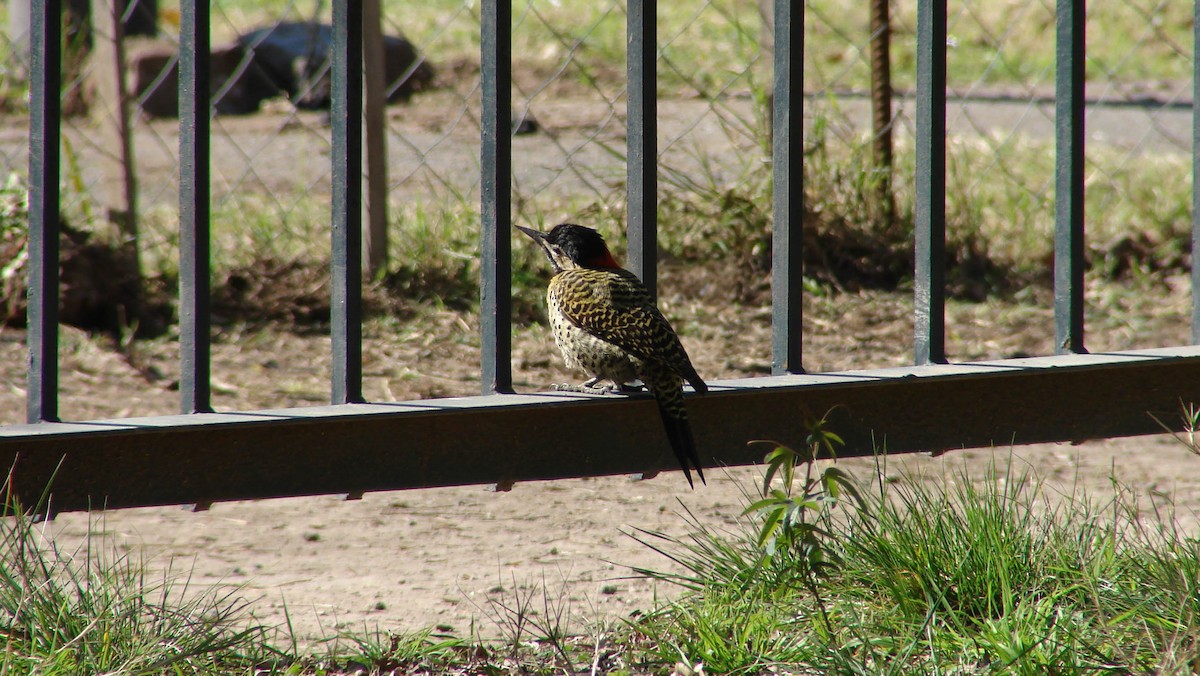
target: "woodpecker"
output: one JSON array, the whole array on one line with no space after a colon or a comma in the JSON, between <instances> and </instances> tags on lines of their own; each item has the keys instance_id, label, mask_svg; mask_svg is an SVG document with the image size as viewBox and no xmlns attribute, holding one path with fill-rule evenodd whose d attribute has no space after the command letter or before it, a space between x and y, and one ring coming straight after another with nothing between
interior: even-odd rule
<instances>
[{"instance_id":1,"label":"woodpecker","mask_svg":"<svg viewBox=\"0 0 1200 676\"><path fill-rule=\"evenodd\" d=\"M690 467L695 469L701 481L705 481L684 404L682 385L685 378L699 394L708 391L705 383L698 374L674 330L652 300L648 292L636 275L619 267L598 231L575 224L563 223L546 232L515 226L539 244L555 271L548 288L547 299L549 319L555 341L568 367L585 371L591 378L579 386L560 386L555 389L603 393L637 391L631 383L639 379L655 398L668 439L689 484L694 488ZM609 381L611 386L597 386L602 381Z\"/></svg>"}]
</instances>

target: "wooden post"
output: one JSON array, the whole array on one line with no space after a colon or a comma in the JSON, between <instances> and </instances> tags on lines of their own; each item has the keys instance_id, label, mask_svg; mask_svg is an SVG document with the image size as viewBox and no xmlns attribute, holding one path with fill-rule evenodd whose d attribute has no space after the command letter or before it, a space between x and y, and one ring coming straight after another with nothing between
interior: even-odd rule
<instances>
[{"instance_id":1,"label":"wooden post","mask_svg":"<svg viewBox=\"0 0 1200 676\"><path fill-rule=\"evenodd\" d=\"M367 169L367 184L363 223L363 263L368 277L375 279L386 272L388 257L387 226L387 197L388 183L386 133L386 85L380 0L364 0L363 7L364 115L365 154Z\"/></svg>"},{"instance_id":2,"label":"wooden post","mask_svg":"<svg viewBox=\"0 0 1200 676\"><path fill-rule=\"evenodd\" d=\"M892 89L890 65L890 34L889 0L870 0L870 40L873 168L876 174L873 184L877 205L885 230L890 231L894 228L896 220L896 210L893 186L893 130Z\"/></svg>"},{"instance_id":3,"label":"wooden post","mask_svg":"<svg viewBox=\"0 0 1200 676\"><path fill-rule=\"evenodd\" d=\"M116 2L112 0L91 0L93 25L95 34L89 78L93 83L96 99L91 107L93 120L99 128L100 143L105 151L101 159L105 184L103 199L109 221L115 226L115 242L132 256L131 261L140 277L140 258L138 254L137 193L130 119L130 100L125 74L125 57L123 43L123 32Z\"/></svg>"},{"instance_id":4,"label":"wooden post","mask_svg":"<svg viewBox=\"0 0 1200 676\"><path fill-rule=\"evenodd\" d=\"M153 37L157 34L158 0L121 0L120 5L122 14L125 18L123 26L125 36L139 35Z\"/></svg>"},{"instance_id":5,"label":"wooden post","mask_svg":"<svg viewBox=\"0 0 1200 676\"><path fill-rule=\"evenodd\" d=\"M762 147L765 153L769 155L773 149L774 126L773 114L774 102L773 74L775 46L775 29L774 0L757 0L760 19L760 57L759 62L764 70L764 81L766 85L766 100L762 115L762 123L766 133L762 143Z\"/></svg>"},{"instance_id":6,"label":"wooden post","mask_svg":"<svg viewBox=\"0 0 1200 676\"><path fill-rule=\"evenodd\" d=\"M8 68L16 68L18 77L24 77L28 70L30 55L31 0L8 0L8 22L7 33L10 51L9 55L5 60Z\"/></svg>"}]
</instances>

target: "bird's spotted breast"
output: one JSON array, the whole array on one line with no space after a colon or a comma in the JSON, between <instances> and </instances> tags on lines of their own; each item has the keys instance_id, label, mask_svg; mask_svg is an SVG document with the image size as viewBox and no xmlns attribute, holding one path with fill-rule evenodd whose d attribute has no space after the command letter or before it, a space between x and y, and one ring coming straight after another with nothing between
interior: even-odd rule
<instances>
[{"instance_id":1,"label":"bird's spotted breast","mask_svg":"<svg viewBox=\"0 0 1200 676\"><path fill-rule=\"evenodd\" d=\"M561 352L567 367L582 370L590 376L612 381L615 384L627 383L637 379L641 361L615 345L589 333L572 322L563 309L563 300L552 284L548 297L549 318L555 342Z\"/></svg>"}]
</instances>

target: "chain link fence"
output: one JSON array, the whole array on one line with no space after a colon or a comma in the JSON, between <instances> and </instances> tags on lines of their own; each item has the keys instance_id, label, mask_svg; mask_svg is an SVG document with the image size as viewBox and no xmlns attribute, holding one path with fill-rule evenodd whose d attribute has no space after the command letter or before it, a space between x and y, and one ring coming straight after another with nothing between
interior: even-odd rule
<instances>
[{"instance_id":1,"label":"chain link fence","mask_svg":"<svg viewBox=\"0 0 1200 676\"><path fill-rule=\"evenodd\" d=\"M217 265L264 253L286 258L327 248L330 132L320 93L328 84L319 42L331 8L322 0L213 0L213 70L232 77L214 80L212 179ZM667 249L685 251L711 245L712 228L758 228L734 202L769 216L770 0L692 0L659 4L659 186ZM951 231L1019 231L1019 238L994 237L992 246L1015 260L1048 252L1053 220L1053 111L1055 6L1051 0L952 3L949 19L948 199ZM513 8L514 207L518 222L546 223L568 218L619 229L624 214L625 6L622 0L521 0ZM1192 19L1190 3L1133 0L1091 6L1088 21L1088 226L1107 247L1136 229L1138 247L1184 246L1190 209ZM446 246L437 233L471 221L479 208L479 6L475 0L405 3L383 2L383 33L410 41L415 60L389 50L388 91L398 100L385 110L390 229L396 257L417 257L423 246ZM845 208L849 218L878 218L879 210L863 209L881 172L893 178L896 221L910 222L916 0L894 0L888 8L894 168L872 160L870 4L812 0L805 4L805 63L808 181L815 211ZM130 38L123 43L129 93L130 158L143 254L169 268L176 237L178 186L178 124L164 100L174 98L173 59L178 30L178 4L159 0L155 36ZM68 49L64 131L64 209L70 223L100 223L121 212L120 148L110 139L116 112L96 90L110 66L95 56L109 36L95 20L90 53L78 38ZM8 0L0 77L0 174L27 172L26 60L19 2ZM255 81L264 52L283 49L286 72ZM469 256L475 244L463 227L456 255ZM276 45L268 38L287 29L295 44ZM762 248L770 240L764 221L761 235L743 243Z\"/></svg>"}]
</instances>

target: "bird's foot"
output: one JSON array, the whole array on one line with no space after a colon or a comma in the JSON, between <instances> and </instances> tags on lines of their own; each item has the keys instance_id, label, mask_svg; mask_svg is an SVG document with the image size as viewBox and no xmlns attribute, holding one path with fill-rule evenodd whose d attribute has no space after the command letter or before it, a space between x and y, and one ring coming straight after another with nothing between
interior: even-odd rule
<instances>
[{"instance_id":1,"label":"bird's foot","mask_svg":"<svg viewBox=\"0 0 1200 676\"><path fill-rule=\"evenodd\" d=\"M595 386L587 383L576 385L565 383L551 385L551 390L561 392L572 392L590 394L611 394L611 386Z\"/></svg>"},{"instance_id":2,"label":"bird's foot","mask_svg":"<svg viewBox=\"0 0 1200 676\"><path fill-rule=\"evenodd\" d=\"M607 395L612 394L626 394L640 392L644 389L642 385L638 384L622 383L598 385L599 379L593 379L579 385L565 383L557 384L551 386L552 391Z\"/></svg>"}]
</instances>

